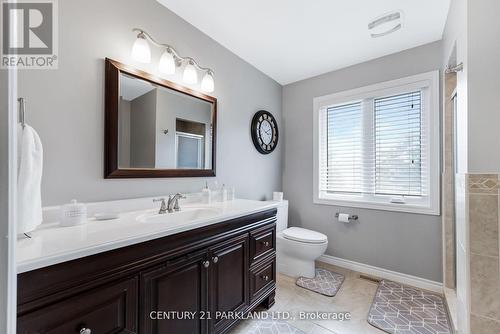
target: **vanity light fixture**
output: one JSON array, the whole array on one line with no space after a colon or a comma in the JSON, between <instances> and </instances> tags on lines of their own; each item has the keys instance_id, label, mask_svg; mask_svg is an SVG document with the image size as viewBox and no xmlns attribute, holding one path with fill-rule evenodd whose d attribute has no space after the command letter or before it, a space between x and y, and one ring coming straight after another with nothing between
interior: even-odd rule
<instances>
[{"instance_id":1,"label":"vanity light fixture","mask_svg":"<svg viewBox=\"0 0 500 334\"><path fill-rule=\"evenodd\" d=\"M211 71L207 71L203 77L202 80L201 85L201 89L204 91L210 92L214 90L214 79Z\"/></svg>"},{"instance_id":2,"label":"vanity light fixture","mask_svg":"<svg viewBox=\"0 0 500 334\"><path fill-rule=\"evenodd\" d=\"M402 28L402 15L400 11L392 12L391 13L385 14L375 19L368 24L368 30L370 30L372 38L376 38L388 35ZM395 23L389 28L381 30L375 28L384 26L391 22Z\"/></svg>"},{"instance_id":3,"label":"vanity light fixture","mask_svg":"<svg viewBox=\"0 0 500 334\"><path fill-rule=\"evenodd\" d=\"M196 84L198 81L198 75L193 61L189 61L187 65L185 66L183 74L183 81L188 84Z\"/></svg>"},{"instance_id":4,"label":"vanity light fixture","mask_svg":"<svg viewBox=\"0 0 500 334\"><path fill-rule=\"evenodd\" d=\"M160 72L165 74L170 75L174 74L176 70L176 62L172 53L170 50L165 50L161 56L159 63L159 70Z\"/></svg>"},{"instance_id":5,"label":"vanity light fixture","mask_svg":"<svg viewBox=\"0 0 500 334\"><path fill-rule=\"evenodd\" d=\"M214 92L214 74L213 70L200 66L192 57L181 57L175 49L170 45L157 42L152 36L143 30L135 27L132 31L133 31L138 33L136 41L134 43L132 50L132 58L137 61L145 63L151 62L151 51L148 42L155 46L164 50L159 61L159 72L170 75L175 74L177 67L180 67L185 64L183 75L183 81L188 84L194 84L198 83L198 71L205 72L201 84L201 89L206 92Z\"/></svg>"},{"instance_id":6,"label":"vanity light fixture","mask_svg":"<svg viewBox=\"0 0 500 334\"><path fill-rule=\"evenodd\" d=\"M142 32L137 35L137 38L133 45L132 50L132 56L136 61L144 63L149 63L151 60L151 51L145 35L143 32Z\"/></svg>"}]
</instances>

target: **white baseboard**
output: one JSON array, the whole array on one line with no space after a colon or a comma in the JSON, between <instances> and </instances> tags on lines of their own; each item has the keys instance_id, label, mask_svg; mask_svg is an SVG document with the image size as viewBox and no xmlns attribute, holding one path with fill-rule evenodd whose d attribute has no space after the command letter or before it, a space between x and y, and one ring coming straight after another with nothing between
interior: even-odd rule
<instances>
[{"instance_id":1,"label":"white baseboard","mask_svg":"<svg viewBox=\"0 0 500 334\"><path fill-rule=\"evenodd\" d=\"M322 255L318 260L318 261L344 268L372 276L389 280L408 285L443 294L443 287L442 283L437 282L422 278L377 267L356 262L327 255Z\"/></svg>"}]
</instances>

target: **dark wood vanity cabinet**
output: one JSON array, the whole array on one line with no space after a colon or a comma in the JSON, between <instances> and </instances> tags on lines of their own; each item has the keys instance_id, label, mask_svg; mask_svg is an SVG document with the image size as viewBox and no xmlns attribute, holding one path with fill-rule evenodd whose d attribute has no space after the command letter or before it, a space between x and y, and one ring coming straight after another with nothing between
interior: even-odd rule
<instances>
[{"instance_id":1,"label":"dark wood vanity cabinet","mask_svg":"<svg viewBox=\"0 0 500 334\"><path fill-rule=\"evenodd\" d=\"M138 278L131 278L123 281L115 282L110 285L93 289L89 291L25 314L18 317L17 333L45 333L49 334L68 333L76 333L89 334L88 329L93 333L137 333L136 317L137 317Z\"/></svg>"},{"instance_id":2,"label":"dark wood vanity cabinet","mask_svg":"<svg viewBox=\"0 0 500 334\"><path fill-rule=\"evenodd\" d=\"M28 334L88 334L141 333L148 334L181 333L228 333L238 321L227 312L249 312L259 305L270 307L274 303L276 270L275 249L275 232L276 210L272 209L228 221L59 264L20 274L18 278L18 333Z\"/></svg>"},{"instance_id":3,"label":"dark wood vanity cabinet","mask_svg":"<svg viewBox=\"0 0 500 334\"><path fill-rule=\"evenodd\" d=\"M141 333L206 333L206 326L204 321L198 317L186 319L187 312L195 312L190 314L200 314L207 309L207 288L208 270L204 266L207 260L206 252L200 252L173 261L169 261L165 264L141 274L141 311ZM161 312L167 312L167 315L174 318L167 321L161 319L166 317Z\"/></svg>"},{"instance_id":4,"label":"dark wood vanity cabinet","mask_svg":"<svg viewBox=\"0 0 500 334\"><path fill-rule=\"evenodd\" d=\"M245 310L248 305L249 298L248 289L249 266L248 235L245 234L219 244L210 250L211 260L212 264L210 282L210 308L209 308L211 320L209 320L210 330L211 333L220 333L235 321L218 315L217 312L241 312Z\"/></svg>"},{"instance_id":5,"label":"dark wood vanity cabinet","mask_svg":"<svg viewBox=\"0 0 500 334\"><path fill-rule=\"evenodd\" d=\"M173 333L220 333L233 322L217 316L217 312L243 312L248 305L248 234L244 234L220 243L205 250L184 256L176 260L169 261L164 265L141 274L143 305L141 333L166 333L168 329ZM151 313L158 310L164 311L176 318L168 321L159 321L151 319ZM164 316L156 313L155 317Z\"/></svg>"}]
</instances>

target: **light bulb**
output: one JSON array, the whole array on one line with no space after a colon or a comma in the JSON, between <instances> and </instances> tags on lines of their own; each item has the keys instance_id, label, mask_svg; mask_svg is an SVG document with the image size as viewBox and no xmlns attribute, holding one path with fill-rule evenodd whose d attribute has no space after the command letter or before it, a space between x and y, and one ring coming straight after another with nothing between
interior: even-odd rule
<instances>
[{"instance_id":1,"label":"light bulb","mask_svg":"<svg viewBox=\"0 0 500 334\"><path fill-rule=\"evenodd\" d=\"M183 77L183 81L188 84L196 84L198 80L197 72L195 66L190 63L188 63L185 68L184 70Z\"/></svg>"},{"instance_id":2,"label":"light bulb","mask_svg":"<svg viewBox=\"0 0 500 334\"><path fill-rule=\"evenodd\" d=\"M159 71L165 74L171 75L175 73L176 69L175 59L174 58L173 54L167 51L165 51L162 55L159 62Z\"/></svg>"},{"instance_id":3,"label":"light bulb","mask_svg":"<svg viewBox=\"0 0 500 334\"><path fill-rule=\"evenodd\" d=\"M151 60L151 51L148 43L145 37L141 34L139 34L136 40L133 45L131 55L133 59L139 62L145 63L149 63Z\"/></svg>"},{"instance_id":4,"label":"light bulb","mask_svg":"<svg viewBox=\"0 0 500 334\"><path fill-rule=\"evenodd\" d=\"M201 84L201 89L206 92L213 92L214 90L214 79L212 74L211 71L207 71L203 77Z\"/></svg>"}]
</instances>

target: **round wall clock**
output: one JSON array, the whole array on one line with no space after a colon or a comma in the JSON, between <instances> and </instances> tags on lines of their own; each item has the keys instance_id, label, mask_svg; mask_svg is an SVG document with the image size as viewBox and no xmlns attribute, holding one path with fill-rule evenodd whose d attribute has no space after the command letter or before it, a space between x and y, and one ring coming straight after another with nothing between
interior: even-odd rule
<instances>
[{"instance_id":1,"label":"round wall clock","mask_svg":"<svg viewBox=\"0 0 500 334\"><path fill-rule=\"evenodd\" d=\"M275 119L272 114L264 110L259 110L254 116L252 120L251 127L251 134L254 145L259 152L263 154L268 154L272 152L276 147L278 142L278 128L277 123Z\"/></svg>"}]
</instances>

